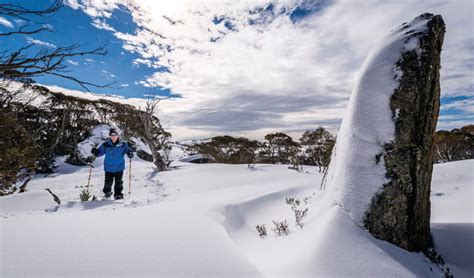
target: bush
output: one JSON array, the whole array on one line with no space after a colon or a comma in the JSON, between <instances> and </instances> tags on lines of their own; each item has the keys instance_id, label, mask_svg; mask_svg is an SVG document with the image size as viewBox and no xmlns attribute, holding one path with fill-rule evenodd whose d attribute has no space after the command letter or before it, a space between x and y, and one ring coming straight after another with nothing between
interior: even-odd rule
<instances>
[{"instance_id":1,"label":"bush","mask_svg":"<svg viewBox=\"0 0 474 278\"><path fill-rule=\"evenodd\" d=\"M27 178L35 168L35 161L37 158L37 152L36 145L31 135L23 127L19 125L16 117L13 113L3 112L0 112L0 178L0 196L8 194L13 190L12 187L17 181Z\"/></svg>"},{"instance_id":2,"label":"bush","mask_svg":"<svg viewBox=\"0 0 474 278\"><path fill-rule=\"evenodd\" d=\"M89 199L93 196L91 196L90 192L84 189L85 190L82 190L79 197L80 197L80 199L82 202L89 201Z\"/></svg>"},{"instance_id":3,"label":"bush","mask_svg":"<svg viewBox=\"0 0 474 278\"><path fill-rule=\"evenodd\" d=\"M256 225L256 228L259 233L259 236L262 238L268 235L267 234L266 228L264 224L261 225Z\"/></svg>"},{"instance_id":4,"label":"bush","mask_svg":"<svg viewBox=\"0 0 474 278\"><path fill-rule=\"evenodd\" d=\"M287 204L291 206L291 210L294 212L296 225L300 227L301 228L303 228L303 225L302 220L306 215L308 211L308 208L301 209L300 206L302 204L300 200L299 199L291 198L286 197L285 199ZM307 204L309 197L305 197L304 200L305 204Z\"/></svg>"},{"instance_id":5,"label":"bush","mask_svg":"<svg viewBox=\"0 0 474 278\"><path fill-rule=\"evenodd\" d=\"M308 208L307 208L303 210L301 209L295 209L294 211L296 224L301 228L303 228L302 218L305 216L308 211Z\"/></svg>"},{"instance_id":6,"label":"bush","mask_svg":"<svg viewBox=\"0 0 474 278\"><path fill-rule=\"evenodd\" d=\"M290 230L289 229L289 225L287 221L286 220L282 221L273 221L274 227L271 229L279 236L284 235L282 234L288 235Z\"/></svg>"}]
</instances>

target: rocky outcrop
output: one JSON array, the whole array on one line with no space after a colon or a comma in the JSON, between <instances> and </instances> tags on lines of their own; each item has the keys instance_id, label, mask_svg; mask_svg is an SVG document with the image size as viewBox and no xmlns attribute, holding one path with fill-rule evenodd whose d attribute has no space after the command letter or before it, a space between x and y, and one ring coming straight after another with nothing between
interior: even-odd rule
<instances>
[{"instance_id":1,"label":"rocky outcrop","mask_svg":"<svg viewBox=\"0 0 474 278\"><path fill-rule=\"evenodd\" d=\"M401 75L393 77L399 80L399 84L390 100L390 107L395 128L394 138L391 142L384 144L383 150L376 158L377 163L384 161L388 182L383 185L383 189L373 197L364 219L364 226L376 237L393 243L408 250L424 250L431 246L430 225L430 189L433 160L432 153L434 133L436 129L440 102L440 86L439 81L440 57L445 31L445 25L440 15L424 14L413 21L427 20L426 30L414 31L410 29L411 34L406 40L419 39L419 47L402 53L397 65ZM400 28L409 30L410 24L405 24Z\"/></svg>"}]
</instances>

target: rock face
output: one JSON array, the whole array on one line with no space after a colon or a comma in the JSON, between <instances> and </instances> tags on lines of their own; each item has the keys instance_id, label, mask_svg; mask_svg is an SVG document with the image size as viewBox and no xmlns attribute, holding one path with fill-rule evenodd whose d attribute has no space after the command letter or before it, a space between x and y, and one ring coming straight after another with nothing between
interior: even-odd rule
<instances>
[{"instance_id":1,"label":"rock face","mask_svg":"<svg viewBox=\"0 0 474 278\"><path fill-rule=\"evenodd\" d=\"M412 34L407 37L407 41L414 38L419 39L419 47L402 53L397 65L401 73L398 86L390 99L390 107L395 128L393 140L384 144L382 152L375 158L378 164L382 159L385 166L387 182L383 184L383 189L376 194L372 199L363 221L364 226L376 237L393 243L405 249L413 251L424 250L431 246L430 225L430 191L433 160L432 156L433 140L437 122L440 102L440 86L439 82L440 56L445 30L445 25L440 15L424 14L415 19L414 22L426 20L426 29L419 31L410 30L410 24L404 24L399 30L406 30Z\"/></svg>"}]
</instances>

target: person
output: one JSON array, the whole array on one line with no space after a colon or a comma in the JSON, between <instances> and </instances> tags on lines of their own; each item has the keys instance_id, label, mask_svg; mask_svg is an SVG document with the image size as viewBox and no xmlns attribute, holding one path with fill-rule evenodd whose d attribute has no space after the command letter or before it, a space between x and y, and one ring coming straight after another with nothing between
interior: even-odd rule
<instances>
[{"instance_id":1,"label":"person","mask_svg":"<svg viewBox=\"0 0 474 278\"><path fill-rule=\"evenodd\" d=\"M129 148L128 144L120 139L117 130L112 127L109 132L110 139L105 142L98 148L94 148L90 151L94 156L99 157L105 155L104 163L105 179L103 191L106 198L112 197L112 185L115 180L114 189L114 199L123 199L122 189L123 191L123 182L122 178L125 167L125 161L124 156L126 153L129 158L133 158L133 150Z\"/></svg>"}]
</instances>

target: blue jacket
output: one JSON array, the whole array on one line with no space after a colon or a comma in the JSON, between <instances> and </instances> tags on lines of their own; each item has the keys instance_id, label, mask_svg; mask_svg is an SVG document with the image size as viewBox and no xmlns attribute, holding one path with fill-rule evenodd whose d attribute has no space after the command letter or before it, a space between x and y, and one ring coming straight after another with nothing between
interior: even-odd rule
<instances>
[{"instance_id":1,"label":"blue jacket","mask_svg":"<svg viewBox=\"0 0 474 278\"><path fill-rule=\"evenodd\" d=\"M124 156L129 149L128 144L124 142L120 141L114 146L111 140L109 139L101 145L98 149L98 155L96 156L101 156L105 154L104 167L104 171L113 173L123 171L125 168L125 161Z\"/></svg>"}]
</instances>

